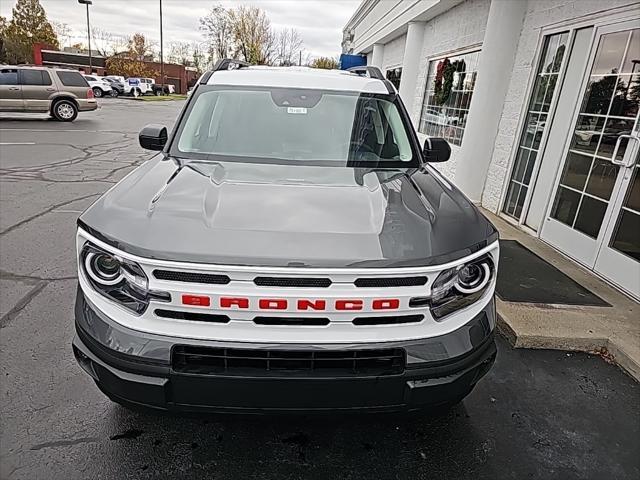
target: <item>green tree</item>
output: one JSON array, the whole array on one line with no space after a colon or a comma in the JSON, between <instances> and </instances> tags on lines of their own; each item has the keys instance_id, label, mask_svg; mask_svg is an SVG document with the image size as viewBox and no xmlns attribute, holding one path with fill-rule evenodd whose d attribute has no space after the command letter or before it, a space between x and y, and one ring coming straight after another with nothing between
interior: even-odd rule
<instances>
[{"instance_id":1,"label":"green tree","mask_svg":"<svg viewBox=\"0 0 640 480\"><path fill-rule=\"evenodd\" d=\"M128 51L115 54L108 58L106 62L106 66L109 74L116 75L121 75L127 77L154 77L158 74L145 61L152 59L152 48L151 44L142 33L136 33L128 40Z\"/></svg>"},{"instance_id":2,"label":"green tree","mask_svg":"<svg viewBox=\"0 0 640 480\"><path fill-rule=\"evenodd\" d=\"M235 56L251 64L264 65L269 65L272 63L276 47L276 36L271 26L270 20L262 9L254 6L244 6L242 5L228 12L231 23L231 31L233 36L234 44Z\"/></svg>"},{"instance_id":3,"label":"green tree","mask_svg":"<svg viewBox=\"0 0 640 480\"><path fill-rule=\"evenodd\" d=\"M6 18L0 15L0 63L7 62L7 57L6 53L5 46L6 31L8 27L8 23Z\"/></svg>"},{"instance_id":4,"label":"green tree","mask_svg":"<svg viewBox=\"0 0 640 480\"><path fill-rule=\"evenodd\" d=\"M28 63L33 62L33 44L42 43L54 48L59 48L59 42L52 26L47 19L46 13L38 0L18 0L12 11L12 18L5 30L3 43L6 54L6 60L10 63Z\"/></svg>"},{"instance_id":5,"label":"green tree","mask_svg":"<svg viewBox=\"0 0 640 480\"><path fill-rule=\"evenodd\" d=\"M142 33L136 33L130 38L128 46L129 54L137 60L141 61L146 60L153 60L153 44Z\"/></svg>"},{"instance_id":6,"label":"green tree","mask_svg":"<svg viewBox=\"0 0 640 480\"><path fill-rule=\"evenodd\" d=\"M337 60L329 57L317 57L311 62L309 66L313 68L328 69L338 69L338 64Z\"/></svg>"}]
</instances>

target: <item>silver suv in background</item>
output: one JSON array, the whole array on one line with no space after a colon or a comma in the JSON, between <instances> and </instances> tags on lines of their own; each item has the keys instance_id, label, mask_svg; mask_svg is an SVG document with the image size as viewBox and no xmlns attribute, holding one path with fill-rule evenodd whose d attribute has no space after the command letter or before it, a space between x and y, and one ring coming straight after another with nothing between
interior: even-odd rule
<instances>
[{"instance_id":1,"label":"silver suv in background","mask_svg":"<svg viewBox=\"0 0 640 480\"><path fill-rule=\"evenodd\" d=\"M97 103L92 90L80 72L72 70L56 69L44 67L18 66L0 66L0 112L19 112L48 113L58 121L72 121L76 119L79 111L89 111L96 110Z\"/></svg>"}]
</instances>

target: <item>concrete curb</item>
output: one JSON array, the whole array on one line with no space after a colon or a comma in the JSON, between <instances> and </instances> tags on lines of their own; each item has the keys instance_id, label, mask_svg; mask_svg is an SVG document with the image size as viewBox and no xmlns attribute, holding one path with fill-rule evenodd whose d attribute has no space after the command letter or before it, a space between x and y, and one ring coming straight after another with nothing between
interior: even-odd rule
<instances>
[{"instance_id":1,"label":"concrete curb","mask_svg":"<svg viewBox=\"0 0 640 480\"><path fill-rule=\"evenodd\" d=\"M516 240L534 253L550 263L559 270L610 304L610 307L604 307L508 302L496 296L497 326L499 330L515 348L527 348L581 351L598 355L608 362L615 363L640 383L640 304L603 281L592 272L582 267L539 239L514 226L490 212L482 210L499 230L501 239Z\"/></svg>"},{"instance_id":2,"label":"concrete curb","mask_svg":"<svg viewBox=\"0 0 640 480\"><path fill-rule=\"evenodd\" d=\"M498 330L514 348L547 349L574 351L579 351L599 355L607 362L615 364L640 383L640 365L637 360L627 353L626 349L610 339L599 336L561 336L552 334L546 335L537 335L519 331L518 327L504 318L504 313L498 309L497 316L497 326Z\"/></svg>"}]
</instances>

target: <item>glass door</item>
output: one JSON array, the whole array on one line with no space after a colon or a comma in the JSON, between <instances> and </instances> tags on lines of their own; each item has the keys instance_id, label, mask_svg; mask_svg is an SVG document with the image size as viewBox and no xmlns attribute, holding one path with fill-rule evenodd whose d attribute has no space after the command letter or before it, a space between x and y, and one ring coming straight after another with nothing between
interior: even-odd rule
<instances>
[{"instance_id":1,"label":"glass door","mask_svg":"<svg viewBox=\"0 0 640 480\"><path fill-rule=\"evenodd\" d=\"M594 50L581 104L576 119L548 215L542 230L541 237L580 262L596 270L635 296L640 296L640 269L638 255L638 208L635 191L636 166L640 140L638 136L638 109L640 102L640 29L629 27L637 26L637 22L599 28L594 40ZM610 256L618 259L617 269L621 267L628 273L620 275L610 271L605 264ZM567 78L564 87L572 80Z\"/></svg>"},{"instance_id":2,"label":"glass door","mask_svg":"<svg viewBox=\"0 0 640 480\"><path fill-rule=\"evenodd\" d=\"M633 156L628 156L628 163L620 165L624 170L621 192L615 203L614 210L614 217L610 221L604 237L605 241L601 247L596 260L595 270L625 290L633 296L640 299L640 154L637 148ZM631 141L640 142L640 123L636 122L635 130L631 134ZM619 137L619 141L621 144L625 137Z\"/></svg>"}]
</instances>

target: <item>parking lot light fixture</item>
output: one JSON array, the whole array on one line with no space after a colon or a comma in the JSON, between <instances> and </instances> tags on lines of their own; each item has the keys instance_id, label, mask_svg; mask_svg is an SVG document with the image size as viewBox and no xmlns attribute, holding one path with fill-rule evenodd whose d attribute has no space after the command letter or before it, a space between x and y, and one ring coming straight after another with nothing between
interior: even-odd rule
<instances>
[{"instance_id":1,"label":"parking lot light fixture","mask_svg":"<svg viewBox=\"0 0 640 480\"><path fill-rule=\"evenodd\" d=\"M160 53L161 75L161 94L164 95L165 93L165 89L164 82L165 84L164 70L164 66L163 43L163 19L162 4L162 0L159 0L159 7L160 29Z\"/></svg>"},{"instance_id":2,"label":"parking lot light fixture","mask_svg":"<svg viewBox=\"0 0 640 480\"><path fill-rule=\"evenodd\" d=\"M90 28L89 11L89 5L92 5L92 0L78 0L78 4L83 4L86 6L87 28L88 41L89 61L89 67L90 69L89 74L93 74L92 67L92 63L91 40Z\"/></svg>"}]
</instances>

